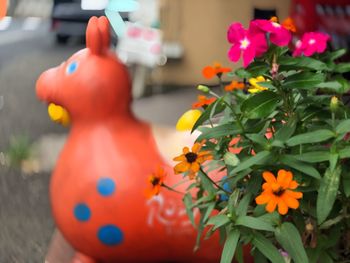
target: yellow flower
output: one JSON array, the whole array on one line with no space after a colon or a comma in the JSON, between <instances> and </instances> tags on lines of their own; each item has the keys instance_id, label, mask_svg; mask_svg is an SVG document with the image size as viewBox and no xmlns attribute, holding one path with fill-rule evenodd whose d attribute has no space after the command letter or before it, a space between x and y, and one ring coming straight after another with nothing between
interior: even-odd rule
<instances>
[{"instance_id":1,"label":"yellow flower","mask_svg":"<svg viewBox=\"0 0 350 263\"><path fill-rule=\"evenodd\" d=\"M199 110L190 110L186 112L179 118L179 119L176 125L176 129L179 131L185 131L192 130L192 129L194 125L201 115L201 111Z\"/></svg>"},{"instance_id":2,"label":"yellow flower","mask_svg":"<svg viewBox=\"0 0 350 263\"><path fill-rule=\"evenodd\" d=\"M249 84L250 82L251 86L248 90L249 93L255 93L263 91L268 90L268 88L260 86L258 83L259 82L265 82L270 80L266 80L263 76L259 76L256 78L250 78L249 80Z\"/></svg>"},{"instance_id":3,"label":"yellow flower","mask_svg":"<svg viewBox=\"0 0 350 263\"><path fill-rule=\"evenodd\" d=\"M55 103L50 103L48 109L48 113L52 121L60 124L64 126L68 126L70 123L70 117L68 111L64 108L58 105L53 104Z\"/></svg>"},{"instance_id":4,"label":"yellow flower","mask_svg":"<svg viewBox=\"0 0 350 263\"><path fill-rule=\"evenodd\" d=\"M303 194L304 193L300 192L292 191L298 187L298 183L294 180L292 172L284 170L279 170L277 178L270 172L266 171L263 173L263 177L266 182L262 186L263 191L255 200L258 205L267 204L265 208L267 212L271 213L275 211L275 210L278 205L278 213L284 215L288 213L289 208L296 209L299 207L299 203L298 199L302 198Z\"/></svg>"},{"instance_id":5,"label":"yellow flower","mask_svg":"<svg viewBox=\"0 0 350 263\"><path fill-rule=\"evenodd\" d=\"M200 143L195 143L190 151L188 147L184 147L183 150L183 154L179 155L172 160L180 162L174 168L175 175L176 174L181 174L179 173L189 172L189 178L192 179L194 178L196 174L200 169L200 165L204 162L208 160L211 160L213 157L210 152L211 151L201 151L201 148L205 142L204 140Z\"/></svg>"}]
</instances>

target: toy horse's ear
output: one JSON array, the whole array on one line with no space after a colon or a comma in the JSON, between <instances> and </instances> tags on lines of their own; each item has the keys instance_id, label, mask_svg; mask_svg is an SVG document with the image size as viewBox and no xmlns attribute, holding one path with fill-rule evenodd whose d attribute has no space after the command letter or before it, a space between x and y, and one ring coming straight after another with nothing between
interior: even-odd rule
<instances>
[{"instance_id":1,"label":"toy horse's ear","mask_svg":"<svg viewBox=\"0 0 350 263\"><path fill-rule=\"evenodd\" d=\"M99 25L98 18L94 16L95 17L91 17L88 24L86 34L86 43L87 47L93 54L100 55L102 52L102 37L99 29Z\"/></svg>"},{"instance_id":2,"label":"toy horse's ear","mask_svg":"<svg viewBox=\"0 0 350 263\"><path fill-rule=\"evenodd\" d=\"M98 26L101 33L102 39L102 44L104 49L109 49L110 45L110 27L109 22L107 18L108 17L102 16L98 18Z\"/></svg>"}]
</instances>

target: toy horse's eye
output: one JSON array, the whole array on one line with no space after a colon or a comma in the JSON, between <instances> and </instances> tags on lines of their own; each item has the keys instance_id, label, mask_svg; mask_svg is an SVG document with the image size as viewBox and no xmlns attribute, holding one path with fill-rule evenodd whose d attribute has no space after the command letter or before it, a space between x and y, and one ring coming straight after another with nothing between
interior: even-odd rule
<instances>
[{"instance_id":1,"label":"toy horse's eye","mask_svg":"<svg viewBox=\"0 0 350 263\"><path fill-rule=\"evenodd\" d=\"M68 65L66 69L66 73L69 75L75 72L78 68L78 64L75 60L74 62L72 62Z\"/></svg>"}]
</instances>

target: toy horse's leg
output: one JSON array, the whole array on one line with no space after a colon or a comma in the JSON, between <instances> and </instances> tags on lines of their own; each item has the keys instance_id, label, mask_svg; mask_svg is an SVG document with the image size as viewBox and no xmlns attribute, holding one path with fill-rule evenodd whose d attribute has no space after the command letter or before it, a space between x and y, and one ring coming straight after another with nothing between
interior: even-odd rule
<instances>
[{"instance_id":1,"label":"toy horse's leg","mask_svg":"<svg viewBox=\"0 0 350 263\"><path fill-rule=\"evenodd\" d=\"M72 263L98 263L97 261L81 253L76 252L71 262Z\"/></svg>"}]
</instances>

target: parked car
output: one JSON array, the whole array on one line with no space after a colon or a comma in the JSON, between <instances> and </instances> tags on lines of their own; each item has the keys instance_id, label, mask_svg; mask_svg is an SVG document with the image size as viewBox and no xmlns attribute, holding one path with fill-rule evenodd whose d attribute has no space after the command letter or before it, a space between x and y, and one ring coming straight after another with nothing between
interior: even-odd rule
<instances>
[{"instance_id":1,"label":"parked car","mask_svg":"<svg viewBox=\"0 0 350 263\"><path fill-rule=\"evenodd\" d=\"M56 39L57 42L63 44L67 42L70 37L84 37L85 35L86 27L89 20L92 16L100 16L104 15L104 10L92 10L82 9L82 0L54 0L51 18L52 18L52 29L55 33ZM127 13L122 16L127 20ZM115 37L111 38L115 40Z\"/></svg>"}]
</instances>

